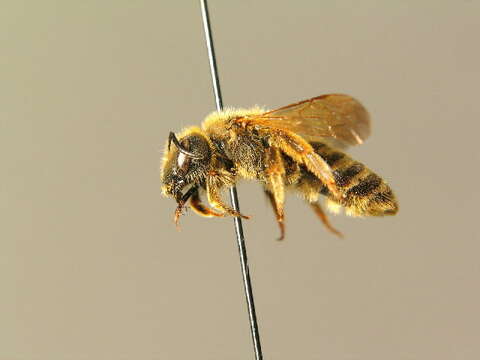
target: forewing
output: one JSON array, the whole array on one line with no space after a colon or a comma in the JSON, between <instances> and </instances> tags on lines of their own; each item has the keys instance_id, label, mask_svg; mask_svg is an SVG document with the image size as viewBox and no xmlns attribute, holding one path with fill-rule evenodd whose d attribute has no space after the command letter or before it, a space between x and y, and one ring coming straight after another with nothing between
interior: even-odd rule
<instances>
[{"instance_id":1,"label":"forewing","mask_svg":"<svg viewBox=\"0 0 480 360\"><path fill-rule=\"evenodd\" d=\"M330 142L340 147L362 144L370 133L370 122L367 110L356 100L350 96L339 94L329 94L306 100L258 115L253 116L247 120L252 123L267 127L288 130L296 133L310 142L319 141L325 141Z\"/></svg>"}]
</instances>

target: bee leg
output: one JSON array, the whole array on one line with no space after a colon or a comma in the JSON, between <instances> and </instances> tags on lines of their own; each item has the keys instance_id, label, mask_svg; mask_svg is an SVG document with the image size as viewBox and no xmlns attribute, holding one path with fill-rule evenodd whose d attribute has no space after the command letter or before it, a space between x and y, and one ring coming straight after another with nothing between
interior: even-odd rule
<instances>
[{"instance_id":1,"label":"bee leg","mask_svg":"<svg viewBox=\"0 0 480 360\"><path fill-rule=\"evenodd\" d=\"M224 216L224 214L215 212L204 205L201 201L198 191L193 194L192 195L190 199L190 206L198 215L206 217L220 217Z\"/></svg>"},{"instance_id":2,"label":"bee leg","mask_svg":"<svg viewBox=\"0 0 480 360\"><path fill-rule=\"evenodd\" d=\"M180 229L179 226L179 219L180 217L183 213L183 209L186 203L193 194L198 192L198 188L194 186L189 189L181 198L179 198L177 207L174 214L174 221L178 230Z\"/></svg>"},{"instance_id":3,"label":"bee leg","mask_svg":"<svg viewBox=\"0 0 480 360\"><path fill-rule=\"evenodd\" d=\"M283 240L285 232L284 219L284 197L285 199L284 180L285 170L282 157L279 149L271 147L266 152L266 162L267 166L266 173L266 178L267 186L265 190L275 211L277 222L280 228L281 234L280 238L277 240Z\"/></svg>"},{"instance_id":4,"label":"bee leg","mask_svg":"<svg viewBox=\"0 0 480 360\"><path fill-rule=\"evenodd\" d=\"M219 187L214 184L214 181L207 179L207 197L208 201L212 207L223 212L222 216L231 215L229 216L241 217L245 219L249 219L251 217L243 215L227 205L223 203L223 202L219 193Z\"/></svg>"},{"instance_id":5,"label":"bee leg","mask_svg":"<svg viewBox=\"0 0 480 360\"><path fill-rule=\"evenodd\" d=\"M283 240L285 235L284 214L283 208L283 204L280 205L280 209L277 205L277 203L273 194L269 191L265 189L265 193L270 201L271 205L275 212L277 222L279 226L280 230L280 237L276 240Z\"/></svg>"},{"instance_id":6,"label":"bee leg","mask_svg":"<svg viewBox=\"0 0 480 360\"><path fill-rule=\"evenodd\" d=\"M299 136L290 131L282 130L272 137L274 143L286 154L291 157L296 161L305 165L310 172L311 172L326 185L332 194L338 198L342 196L336 185L335 178L332 170L325 160L321 156L317 154L309 143Z\"/></svg>"},{"instance_id":7,"label":"bee leg","mask_svg":"<svg viewBox=\"0 0 480 360\"><path fill-rule=\"evenodd\" d=\"M310 205L316 214L320 219L327 229L341 238L343 238L343 234L334 228L331 224L327 216L324 212L320 205L316 202L311 202Z\"/></svg>"}]
</instances>

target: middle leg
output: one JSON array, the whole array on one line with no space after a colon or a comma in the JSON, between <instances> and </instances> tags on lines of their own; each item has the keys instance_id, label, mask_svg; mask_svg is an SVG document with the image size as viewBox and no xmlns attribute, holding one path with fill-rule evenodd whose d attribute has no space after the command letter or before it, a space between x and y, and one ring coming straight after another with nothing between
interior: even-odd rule
<instances>
[{"instance_id":1,"label":"middle leg","mask_svg":"<svg viewBox=\"0 0 480 360\"><path fill-rule=\"evenodd\" d=\"M270 202L271 205L275 212L277 223L280 229L280 237L276 240L283 240L285 235L285 231L284 216L283 206L279 207L277 207L277 203L275 199L273 194L269 191L265 189L265 193Z\"/></svg>"},{"instance_id":2,"label":"middle leg","mask_svg":"<svg viewBox=\"0 0 480 360\"><path fill-rule=\"evenodd\" d=\"M266 172L266 185L265 192L275 212L277 222L279 226L281 234L279 240L283 240L285 235L284 214L285 187L284 183L285 173L285 169L282 157L279 148L269 148L266 152L266 163L267 167Z\"/></svg>"}]
</instances>

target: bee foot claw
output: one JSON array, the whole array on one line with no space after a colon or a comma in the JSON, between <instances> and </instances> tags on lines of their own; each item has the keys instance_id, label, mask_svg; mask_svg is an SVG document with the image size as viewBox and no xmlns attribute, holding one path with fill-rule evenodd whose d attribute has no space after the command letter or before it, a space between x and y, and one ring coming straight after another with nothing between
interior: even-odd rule
<instances>
[{"instance_id":1,"label":"bee foot claw","mask_svg":"<svg viewBox=\"0 0 480 360\"><path fill-rule=\"evenodd\" d=\"M238 212L232 212L231 215L235 217L240 217L244 219L248 220L252 217L251 216L247 216L242 214Z\"/></svg>"}]
</instances>

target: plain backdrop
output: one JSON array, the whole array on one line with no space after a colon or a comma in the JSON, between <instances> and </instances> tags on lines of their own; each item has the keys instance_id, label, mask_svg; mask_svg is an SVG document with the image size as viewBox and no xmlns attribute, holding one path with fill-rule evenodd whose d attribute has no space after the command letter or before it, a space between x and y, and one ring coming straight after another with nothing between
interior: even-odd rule
<instances>
[{"instance_id":1,"label":"plain backdrop","mask_svg":"<svg viewBox=\"0 0 480 360\"><path fill-rule=\"evenodd\" d=\"M215 108L198 1L53 1L3 1L0 14L0 187L0 360L68 360L253 359L252 349L232 219L203 219L189 212L182 220L180 233L173 224L174 201L160 197L159 174L161 153L169 131L198 123ZM210 1L210 9L225 105L277 107L325 93L340 92L353 95L364 103L372 115L373 134L364 145L350 150L352 155L382 175L394 189L401 205L398 216L380 219L354 219L335 215L331 221L347 236L343 241L328 232L300 199L290 195L286 203L287 231L285 242L277 242L278 230L272 213L258 183L240 183L238 189L242 211L254 217L244 224L265 359L412 360L474 359L480 357L480 318L478 202L479 126L480 5L478 1Z\"/></svg>"}]
</instances>

